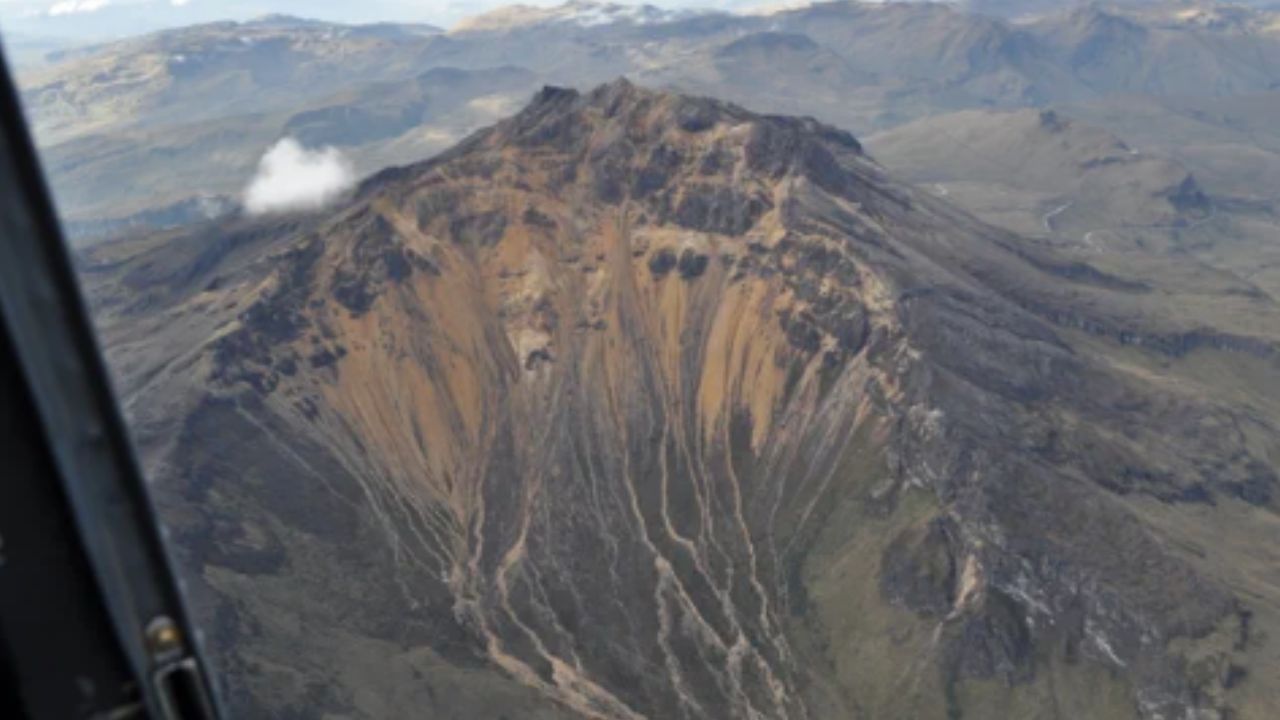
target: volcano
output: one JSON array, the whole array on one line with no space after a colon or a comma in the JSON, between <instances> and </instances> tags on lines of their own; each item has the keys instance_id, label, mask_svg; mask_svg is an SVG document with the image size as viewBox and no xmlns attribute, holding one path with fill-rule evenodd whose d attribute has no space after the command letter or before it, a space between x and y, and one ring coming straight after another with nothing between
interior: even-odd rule
<instances>
[{"instance_id":1,"label":"volcano","mask_svg":"<svg viewBox=\"0 0 1280 720\"><path fill-rule=\"evenodd\" d=\"M1058 256L889 177L851 135L809 119L757 115L728 103L648 90L620 80L587 93L546 87L520 112L429 161L372 175L344 204L318 215L236 219L102 246L84 258L92 295L142 449L238 717L677 718L1262 717L1272 692L1251 670L1270 651L1262 632L1280 607L1276 585L1244 587L1235 571L1194 550L1195 518L1236 519L1230 537L1276 526L1276 478L1263 421L1171 386L1116 359L1135 348L1162 358L1207 349L1274 363L1273 341L1179 325L1131 310L1152 288Z\"/></svg>"}]
</instances>

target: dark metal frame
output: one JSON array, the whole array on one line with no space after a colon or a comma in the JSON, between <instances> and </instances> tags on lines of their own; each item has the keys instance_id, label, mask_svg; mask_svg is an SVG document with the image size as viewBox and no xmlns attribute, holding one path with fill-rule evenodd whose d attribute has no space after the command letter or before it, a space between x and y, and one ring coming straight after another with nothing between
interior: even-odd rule
<instances>
[{"instance_id":1,"label":"dark metal frame","mask_svg":"<svg viewBox=\"0 0 1280 720\"><path fill-rule=\"evenodd\" d=\"M169 720L219 717L216 701L143 478L109 380L6 62L0 57L0 717L37 720L153 718Z\"/></svg>"}]
</instances>

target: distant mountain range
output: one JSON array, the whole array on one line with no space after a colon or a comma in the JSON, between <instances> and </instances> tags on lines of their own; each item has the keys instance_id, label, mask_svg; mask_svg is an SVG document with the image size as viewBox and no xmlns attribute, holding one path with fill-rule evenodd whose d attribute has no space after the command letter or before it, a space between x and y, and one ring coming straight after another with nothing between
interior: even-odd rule
<instances>
[{"instance_id":1,"label":"distant mountain range","mask_svg":"<svg viewBox=\"0 0 1280 720\"><path fill-rule=\"evenodd\" d=\"M389 22L429 24L427 13L440 5L418 3L408 0L363 0L358 4L332 0L60 0L7 0L0 4L0 29L8 39L11 35L56 39L64 43L80 44L109 42L141 34L228 20L245 21L271 14L322 18L333 22Z\"/></svg>"},{"instance_id":2,"label":"distant mountain range","mask_svg":"<svg viewBox=\"0 0 1280 720\"><path fill-rule=\"evenodd\" d=\"M653 20L698 14L766 14L780 9L824 4L799 0L713 0L703 9L694 1L669 0L655 4L601 0L570 0L558 6L545 2L503 5L500 0L482 0L466 4L417 3L412 0L366 0L357 4L332 0L218 0L214 2L155 0L10 0L0 5L0 29L7 34L56 39L70 43L103 42L143 33L224 20L246 21L267 14L304 16L344 23L392 22L433 24L443 28L461 27L481 22L507 26L550 21L597 25L624 18ZM1011 19L1031 18L1094 4L1095 0L950 0L942 3L975 13ZM1134 7L1158 4L1161 0L1112 0L1107 4ZM1241 0L1234 5L1267 9L1277 5L1269 0Z\"/></svg>"},{"instance_id":3,"label":"distant mountain range","mask_svg":"<svg viewBox=\"0 0 1280 720\"><path fill-rule=\"evenodd\" d=\"M257 157L276 139L307 123L309 138L347 147L362 171L427 156L501 114L484 110L519 105L541 82L586 87L624 75L646 84L725 97L761 111L808 114L863 134L954 109L1091 104L1121 97L1205 99L1275 91L1280 75L1280 14L1243 8L1182 4L1112 10L1095 4L1017 24L937 4L864 4L839 2L763 14L685 13L578 3L550 9L496 11L473 19L446 33L424 26L345 26L281 17L192 27L65 53L52 65L23 73L25 97L46 153L62 207L77 228L114 227L140 213L153 213L205 196L235 197L252 174ZM190 181L174 183L159 179L175 167L191 169ZM436 98L432 70L450 78L444 102ZM343 136L343 116L373 134ZM139 180L126 186L112 180L123 172ZM505 84L488 85L496 72L507 74Z\"/></svg>"}]
</instances>

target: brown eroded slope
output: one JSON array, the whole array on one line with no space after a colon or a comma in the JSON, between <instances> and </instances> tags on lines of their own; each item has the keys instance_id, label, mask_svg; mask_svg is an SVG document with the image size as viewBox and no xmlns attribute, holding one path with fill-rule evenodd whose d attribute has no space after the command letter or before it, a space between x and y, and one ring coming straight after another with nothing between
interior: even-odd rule
<instances>
[{"instance_id":1,"label":"brown eroded slope","mask_svg":"<svg viewBox=\"0 0 1280 720\"><path fill-rule=\"evenodd\" d=\"M650 92L620 81L585 94L548 87L522 112L424 164L386 171L368 180L350 202L326 216L245 221L99 247L87 260L94 297L146 456L155 473L243 717L330 713L353 717L829 718L840 717L1261 717L1280 691L1261 669L1276 658L1263 636L1280 611L1280 580L1268 559L1277 532L1274 415L1244 412L1178 386L1124 354L1122 341L1156 357L1225 353L1275 372L1275 337L1265 322L1226 333L1128 312L1150 287L1055 258L886 176L849 135L806 119L759 116L717 101ZM1197 534L1208 523L1240 554L1230 566L1206 562Z\"/></svg>"}]
</instances>

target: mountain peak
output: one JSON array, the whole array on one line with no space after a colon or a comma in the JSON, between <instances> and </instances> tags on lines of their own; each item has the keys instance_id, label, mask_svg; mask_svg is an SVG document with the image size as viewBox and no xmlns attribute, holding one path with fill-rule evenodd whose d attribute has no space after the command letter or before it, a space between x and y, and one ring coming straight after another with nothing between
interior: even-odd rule
<instances>
[{"instance_id":1,"label":"mountain peak","mask_svg":"<svg viewBox=\"0 0 1280 720\"><path fill-rule=\"evenodd\" d=\"M851 597L928 645L884 645L892 661L950 692L971 680L1024 684L1049 674L1135 667L1133 697L1159 697L1161 717L1189 717L1205 695L1176 648L1199 637L1235 637L1244 622L1229 592L1156 539L1114 499L1116 490L1172 504L1233 495L1265 507L1278 481L1236 429L1195 398L1131 379L1060 325L1176 353L1212 338L1157 332L1138 317L1105 314L1147 288L1056 257L883 175L850 135L807 118L759 115L725 102L647 89L620 79L589 91L544 87L524 110L427 163L382 174L348 204L323 215L232 222L155 245L108 270L126 278L132 301L99 304L152 322L154 347L180 349L184 362L146 355L132 366L165 408L191 408L163 465L180 478L211 478L203 431L236 438L236 454L263 477L201 486L178 500L201 512L253 507L287 544L304 535L314 545L288 559L358 557L360 571L395 580L412 605L384 598L393 635L416 620L439 657L461 658L581 716L613 720L688 717L792 719L857 714L814 688L837 682L824 648L878 642L879 633L795 643L785 619L808 614L821 629L846 619ZM286 561L231 544L229 563L267 573ZM876 717L925 716L890 699ZM886 663L878 651L855 666L873 674ZM1051 659L1065 641L1080 649L1068 661ZM297 511L296 498L335 498ZM369 558L387 557L390 567L367 570ZM851 578L833 591L821 578ZM850 576L847 557L866 562ZM1045 418L1050 406L1072 421ZM370 613L363 593L351 605Z\"/></svg>"},{"instance_id":2,"label":"mountain peak","mask_svg":"<svg viewBox=\"0 0 1280 720\"><path fill-rule=\"evenodd\" d=\"M853 135L811 119L757 114L723 101L644 88L620 78L586 92L551 86L543 88L520 113L478 134L424 168L477 151L492 152L507 148L553 154L559 161L557 185L592 188L591 201L638 203L656 216L697 228L732 234L744 233L773 202L774 185L786 179L804 180L838 196L853 198L866 183L864 177L878 173Z\"/></svg>"},{"instance_id":3,"label":"mountain peak","mask_svg":"<svg viewBox=\"0 0 1280 720\"><path fill-rule=\"evenodd\" d=\"M707 97L653 89L636 85L624 76L583 93L573 89L548 86L543 88L525 109L505 124L497 126L498 132L527 133L553 116L559 121L568 116L579 116L582 121L593 126L604 124L631 124L627 137L634 139L654 139L667 132L696 135L730 128L759 128L758 133L786 133L792 143L800 142L805 136L833 143L848 151L861 153L861 145L849 132L822 123L813 118L758 114L732 103ZM738 132L742 140L761 139L749 132Z\"/></svg>"}]
</instances>

